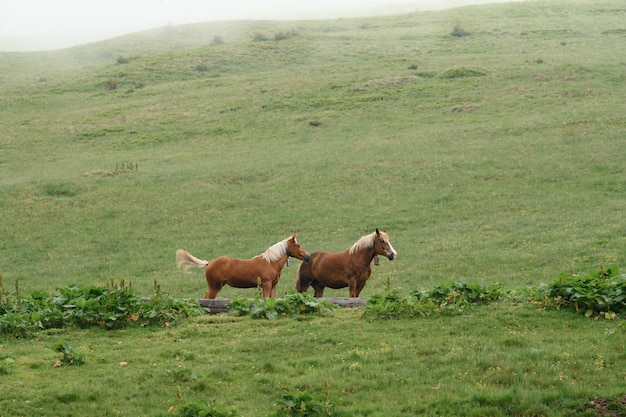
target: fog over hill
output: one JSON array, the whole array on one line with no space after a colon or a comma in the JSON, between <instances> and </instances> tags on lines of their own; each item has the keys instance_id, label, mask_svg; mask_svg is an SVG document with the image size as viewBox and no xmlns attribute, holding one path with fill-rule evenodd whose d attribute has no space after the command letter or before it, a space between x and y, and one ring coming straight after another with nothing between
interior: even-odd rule
<instances>
[{"instance_id":1,"label":"fog over hill","mask_svg":"<svg viewBox=\"0 0 626 417\"><path fill-rule=\"evenodd\" d=\"M345 18L442 9L476 4L505 2L510 0L304 0L300 1L286 0L234 0L219 2L196 0L88 0L81 1L70 0L4 0L3 12L0 16L0 51L28 51L60 49L107 39L130 33L163 26L216 21L245 20L284 20Z\"/></svg>"}]
</instances>

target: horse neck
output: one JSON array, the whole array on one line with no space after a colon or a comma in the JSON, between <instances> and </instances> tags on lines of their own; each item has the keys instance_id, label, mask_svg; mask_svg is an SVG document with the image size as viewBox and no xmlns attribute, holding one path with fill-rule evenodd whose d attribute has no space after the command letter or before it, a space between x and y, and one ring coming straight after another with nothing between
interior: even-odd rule
<instances>
[{"instance_id":1,"label":"horse neck","mask_svg":"<svg viewBox=\"0 0 626 417\"><path fill-rule=\"evenodd\" d=\"M287 254L283 254L277 261L270 261L269 264L274 267L276 271L281 271L285 264L288 258L288 256Z\"/></svg>"},{"instance_id":2,"label":"horse neck","mask_svg":"<svg viewBox=\"0 0 626 417\"><path fill-rule=\"evenodd\" d=\"M363 265L367 265L370 264L376 254L375 250L373 246L369 246L366 248L364 248L354 252L353 255L359 262L365 264Z\"/></svg>"}]
</instances>

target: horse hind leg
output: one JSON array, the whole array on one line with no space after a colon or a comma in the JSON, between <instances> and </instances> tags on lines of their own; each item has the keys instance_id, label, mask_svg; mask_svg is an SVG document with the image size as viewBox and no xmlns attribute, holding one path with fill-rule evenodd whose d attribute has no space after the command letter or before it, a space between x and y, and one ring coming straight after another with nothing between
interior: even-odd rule
<instances>
[{"instance_id":1,"label":"horse hind leg","mask_svg":"<svg viewBox=\"0 0 626 417\"><path fill-rule=\"evenodd\" d=\"M208 287L208 291L205 296L206 299L215 299L218 293L223 287L225 283L225 280L224 282L220 282L213 279L212 278L209 274L207 274L206 279Z\"/></svg>"},{"instance_id":2,"label":"horse hind leg","mask_svg":"<svg viewBox=\"0 0 626 417\"><path fill-rule=\"evenodd\" d=\"M209 287L209 289L205 296L205 299L215 299L218 293L221 288L217 288Z\"/></svg>"}]
</instances>

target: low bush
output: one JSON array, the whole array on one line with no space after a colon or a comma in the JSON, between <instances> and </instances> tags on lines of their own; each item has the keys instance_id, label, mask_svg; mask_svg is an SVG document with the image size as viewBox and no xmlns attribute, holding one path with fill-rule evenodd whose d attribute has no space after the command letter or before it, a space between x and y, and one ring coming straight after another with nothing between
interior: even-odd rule
<instances>
[{"instance_id":1,"label":"low bush","mask_svg":"<svg viewBox=\"0 0 626 417\"><path fill-rule=\"evenodd\" d=\"M571 272L561 273L551 284L540 287L537 299L545 305L557 308L566 307L582 313L588 317L595 317L616 318L620 315L626 313L626 275L620 275L618 265L613 265L606 269L601 266L599 270L592 270L582 277Z\"/></svg>"},{"instance_id":2,"label":"low bush","mask_svg":"<svg viewBox=\"0 0 626 417\"><path fill-rule=\"evenodd\" d=\"M55 347L55 351L62 354L62 357L55 361L55 367L66 366L77 366L84 365L86 361L85 356L83 353L76 352L67 342L63 342L65 343L60 343Z\"/></svg>"},{"instance_id":3,"label":"low bush","mask_svg":"<svg viewBox=\"0 0 626 417\"><path fill-rule=\"evenodd\" d=\"M324 380L324 395L314 395L307 392L291 393L287 387L287 391L276 404L278 411L271 416L274 417L292 417L333 416L338 417L342 415L336 412L330 398L330 392L328 380Z\"/></svg>"},{"instance_id":4,"label":"low bush","mask_svg":"<svg viewBox=\"0 0 626 417\"><path fill-rule=\"evenodd\" d=\"M175 299L162 294L155 282L155 295L148 299L143 299L134 292L131 286L123 280L118 284L111 282L105 287L85 287L78 285L72 285L59 289L59 294L53 295L35 291L26 297L19 295L18 283L14 294L6 294L0 291L0 333L8 337L29 337L41 330L53 328L98 326L110 329L118 329L134 325L155 325L168 326L182 318L203 314L204 310L195 303Z\"/></svg>"},{"instance_id":5,"label":"low bush","mask_svg":"<svg viewBox=\"0 0 626 417\"><path fill-rule=\"evenodd\" d=\"M451 32L451 35L455 37L464 37L469 35L470 33L463 28L460 24L456 24Z\"/></svg>"},{"instance_id":6,"label":"low bush","mask_svg":"<svg viewBox=\"0 0 626 417\"><path fill-rule=\"evenodd\" d=\"M497 284L487 286L457 282L449 282L437 286L430 290L420 290L414 291L407 296L401 296L394 292L389 292L383 295L375 295L368 300L363 311L363 317L391 319L405 317L424 317L439 316L447 314L458 314L471 304L485 304L499 300L508 293Z\"/></svg>"},{"instance_id":7,"label":"low bush","mask_svg":"<svg viewBox=\"0 0 626 417\"><path fill-rule=\"evenodd\" d=\"M241 316L248 316L258 319L263 319L274 320L280 317L291 316L289 317L305 314L315 314L320 315L330 312L335 306L328 302L316 300L310 294L293 292L287 294L282 298L263 298L259 297L252 299L237 299L232 301L230 308L230 314Z\"/></svg>"}]
</instances>

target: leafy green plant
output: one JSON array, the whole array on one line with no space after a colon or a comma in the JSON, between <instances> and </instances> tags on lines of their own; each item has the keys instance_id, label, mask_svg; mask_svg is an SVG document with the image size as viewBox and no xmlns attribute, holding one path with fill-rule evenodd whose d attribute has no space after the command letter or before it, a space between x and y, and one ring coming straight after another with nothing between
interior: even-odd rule
<instances>
[{"instance_id":1,"label":"leafy green plant","mask_svg":"<svg viewBox=\"0 0 626 417\"><path fill-rule=\"evenodd\" d=\"M388 319L406 317L426 317L460 313L467 307L474 304L487 304L501 299L507 292L497 284L488 286L458 282L448 282L436 286L430 290L419 290L411 292L408 296L400 296L395 292L389 291L382 295L376 295L368 299L363 311L363 317L383 318Z\"/></svg>"},{"instance_id":2,"label":"leafy green plant","mask_svg":"<svg viewBox=\"0 0 626 417\"><path fill-rule=\"evenodd\" d=\"M334 404L330 401L329 394L329 385L327 379L325 382L325 395L313 395L307 392L295 393L288 392L281 397L276 404L279 409L272 417L300 417L323 416L337 416L334 411Z\"/></svg>"},{"instance_id":3,"label":"leafy green plant","mask_svg":"<svg viewBox=\"0 0 626 417\"><path fill-rule=\"evenodd\" d=\"M488 285L470 284L462 282L448 282L435 286L431 291L416 291L411 294L421 300L425 299L430 300L443 307L448 306L454 306L461 309L470 304L486 304L500 299L506 293L499 284Z\"/></svg>"},{"instance_id":4,"label":"leafy green plant","mask_svg":"<svg viewBox=\"0 0 626 417\"><path fill-rule=\"evenodd\" d=\"M196 380L198 378L196 372L192 369L188 367L178 367L168 372L168 374L172 376L175 380L179 382L183 382L192 380Z\"/></svg>"},{"instance_id":5,"label":"leafy green plant","mask_svg":"<svg viewBox=\"0 0 626 417\"><path fill-rule=\"evenodd\" d=\"M62 342L57 345L54 350L57 352L62 354L62 358L55 360L55 366L58 367L66 365L67 366L78 366L82 365L86 363L85 355L82 353L78 353L74 351L70 344L66 342Z\"/></svg>"},{"instance_id":6,"label":"leafy green plant","mask_svg":"<svg viewBox=\"0 0 626 417\"><path fill-rule=\"evenodd\" d=\"M549 285L542 288L544 302L557 308L564 307L571 308L588 316L602 316L606 318L614 318L626 312L626 275L620 275L618 265L611 265L610 267L591 270L584 276L577 275L572 272L562 273Z\"/></svg>"},{"instance_id":7,"label":"leafy green plant","mask_svg":"<svg viewBox=\"0 0 626 417\"><path fill-rule=\"evenodd\" d=\"M201 315L205 311L194 303L169 297L162 294L155 282L155 295L148 299L143 299L135 293L131 286L123 280L118 284L109 281L106 287L71 285L59 289L59 294L52 296L42 292L34 291L27 297L22 297L17 288L13 296L4 295L0 303L0 333L16 338L33 336L39 330L74 326L84 328L94 326L116 329L134 325L157 325L168 326L181 318Z\"/></svg>"},{"instance_id":8,"label":"leafy green plant","mask_svg":"<svg viewBox=\"0 0 626 417\"><path fill-rule=\"evenodd\" d=\"M439 309L434 302L426 300L420 300L416 297L412 296L401 296L395 292L386 292L388 293L374 295L368 299L362 311L362 317L371 318L389 319L423 317L428 317L439 314Z\"/></svg>"},{"instance_id":9,"label":"leafy green plant","mask_svg":"<svg viewBox=\"0 0 626 417\"><path fill-rule=\"evenodd\" d=\"M7 375L10 371L10 369L13 365L15 361L13 358L5 357L7 358L3 358L0 362L0 376Z\"/></svg>"},{"instance_id":10,"label":"leafy green plant","mask_svg":"<svg viewBox=\"0 0 626 417\"><path fill-rule=\"evenodd\" d=\"M186 403L181 405L177 408L177 415L181 417L237 417L239 414L235 407L222 404L218 404L214 402L195 401L195 402Z\"/></svg>"},{"instance_id":11,"label":"leafy green plant","mask_svg":"<svg viewBox=\"0 0 626 417\"><path fill-rule=\"evenodd\" d=\"M335 306L328 302L316 300L309 293L303 293L291 292L280 298L267 298L258 297L251 299L236 299L232 301L230 308L230 313L234 315L243 316L250 316L256 319L263 318L261 319L275 320L280 317L293 316L308 314L321 315L330 312Z\"/></svg>"}]
</instances>

